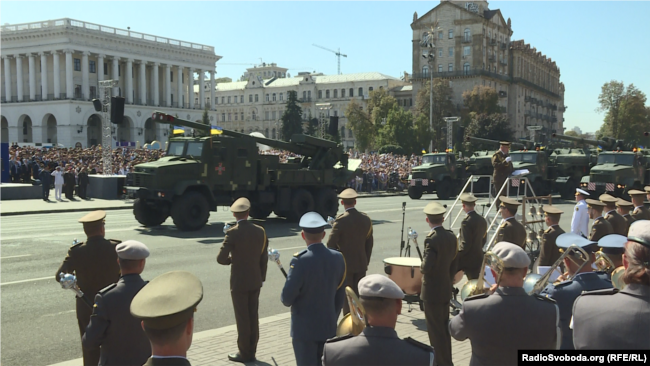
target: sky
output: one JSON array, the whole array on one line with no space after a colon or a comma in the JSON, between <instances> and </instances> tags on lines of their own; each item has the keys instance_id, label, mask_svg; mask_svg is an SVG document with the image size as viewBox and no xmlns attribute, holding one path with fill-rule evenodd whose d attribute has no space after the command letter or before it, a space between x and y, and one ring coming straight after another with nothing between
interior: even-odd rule
<instances>
[{"instance_id":1,"label":"sky","mask_svg":"<svg viewBox=\"0 0 650 366\"><path fill-rule=\"evenodd\" d=\"M0 5L0 24L15 24L63 18L70 18L154 35L213 46L216 54L223 57L217 64L217 77L239 79L247 67L264 62L287 68L292 76L301 71L314 71L329 74L337 74L337 58L334 53L312 46L316 44L346 54L341 60L341 73L378 72L398 78L405 72L412 73L411 45L412 33L410 26L415 11L420 16L438 5L440 1L285 1L244 2L190 1L103 1L64 2L60 1L31 2L1 0ZM615 80L634 85L646 94L650 94L650 22L646 21L650 10L650 1L494 1L489 3L491 10L500 9L505 19L512 18L513 40L523 39L556 62L561 72L560 81L565 84L565 127L569 130L577 126L584 132L595 132L601 125L605 114L597 112L599 94L604 83Z\"/></svg>"}]
</instances>

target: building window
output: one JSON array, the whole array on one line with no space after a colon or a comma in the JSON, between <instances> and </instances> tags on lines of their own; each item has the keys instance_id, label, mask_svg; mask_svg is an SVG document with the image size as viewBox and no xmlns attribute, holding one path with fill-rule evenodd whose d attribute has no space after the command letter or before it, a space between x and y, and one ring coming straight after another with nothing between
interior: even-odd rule
<instances>
[{"instance_id":1,"label":"building window","mask_svg":"<svg viewBox=\"0 0 650 366\"><path fill-rule=\"evenodd\" d=\"M443 33L444 32L440 31L438 33L438 39L442 40L443 38Z\"/></svg>"},{"instance_id":2,"label":"building window","mask_svg":"<svg viewBox=\"0 0 650 366\"><path fill-rule=\"evenodd\" d=\"M225 114L226 113L222 113L222 119L221 117L222 122L225 122L225 117L226 119Z\"/></svg>"},{"instance_id":3,"label":"building window","mask_svg":"<svg viewBox=\"0 0 650 366\"><path fill-rule=\"evenodd\" d=\"M121 76L121 65L118 65L118 76Z\"/></svg>"},{"instance_id":4,"label":"building window","mask_svg":"<svg viewBox=\"0 0 650 366\"><path fill-rule=\"evenodd\" d=\"M174 75L173 71L170 70L170 82L174 82Z\"/></svg>"},{"instance_id":5,"label":"building window","mask_svg":"<svg viewBox=\"0 0 650 366\"><path fill-rule=\"evenodd\" d=\"M303 100L306 100L307 96L305 95L307 94L306 91L303 91Z\"/></svg>"},{"instance_id":6,"label":"building window","mask_svg":"<svg viewBox=\"0 0 650 366\"><path fill-rule=\"evenodd\" d=\"M333 98L338 98L338 89L334 89L333 92Z\"/></svg>"},{"instance_id":7,"label":"building window","mask_svg":"<svg viewBox=\"0 0 650 366\"><path fill-rule=\"evenodd\" d=\"M77 58L74 58L74 71L81 71L81 60Z\"/></svg>"},{"instance_id":8,"label":"building window","mask_svg":"<svg viewBox=\"0 0 650 366\"><path fill-rule=\"evenodd\" d=\"M284 100L283 95L285 94L281 93L280 92L279 100L282 101Z\"/></svg>"},{"instance_id":9,"label":"building window","mask_svg":"<svg viewBox=\"0 0 650 366\"><path fill-rule=\"evenodd\" d=\"M466 62L463 66L463 70L466 75L469 74L470 68L470 64Z\"/></svg>"},{"instance_id":10,"label":"building window","mask_svg":"<svg viewBox=\"0 0 650 366\"><path fill-rule=\"evenodd\" d=\"M242 121L244 121L244 113L242 112L241 111L240 116Z\"/></svg>"},{"instance_id":11,"label":"building window","mask_svg":"<svg viewBox=\"0 0 650 366\"><path fill-rule=\"evenodd\" d=\"M454 31L453 29L449 29L448 34L448 38L451 39L454 37Z\"/></svg>"},{"instance_id":12,"label":"building window","mask_svg":"<svg viewBox=\"0 0 650 366\"><path fill-rule=\"evenodd\" d=\"M441 48L439 48L438 53L438 57L441 57L439 58L443 57L443 49Z\"/></svg>"},{"instance_id":13,"label":"building window","mask_svg":"<svg viewBox=\"0 0 650 366\"><path fill-rule=\"evenodd\" d=\"M222 96L221 99L221 104L225 104L225 97Z\"/></svg>"},{"instance_id":14,"label":"building window","mask_svg":"<svg viewBox=\"0 0 650 366\"><path fill-rule=\"evenodd\" d=\"M219 104L219 98L217 97L215 97L215 105L218 104Z\"/></svg>"},{"instance_id":15,"label":"building window","mask_svg":"<svg viewBox=\"0 0 650 366\"><path fill-rule=\"evenodd\" d=\"M438 67L438 72L441 73L443 72L442 65L443 64L439 64Z\"/></svg>"},{"instance_id":16,"label":"building window","mask_svg":"<svg viewBox=\"0 0 650 366\"><path fill-rule=\"evenodd\" d=\"M264 120L269 120L269 111L265 111L265 115Z\"/></svg>"},{"instance_id":17,"label":"building window","mask_svg":"<svg viewBox=\"0 0 650 366\"><path fill-rule=\"evenodd\" d=\"M470 41L471 37L471 33L469 28L466 28L464 31L464 37L465 41Z\"/></svg>"},{"instance_id":18,"label":"building window","mask_svg":"<svg viewBox=\"0 0 650 366\"><path fill-rule=\"evenodd\" d=\"M253 98L252 94L251 93L249 96L249 102L252 103L253 101L252 97Z\"/></svg>"},{"instance_id":19,"label":"building window","mask_svg":"<svg viewBox=\"0 0 650 366\"><path fill-rule=\"evenodd\" d=\"M345 98L345 89L341 89L341 98Z\"/></svg>"},{"instance_id":20,"label":"building window","mask_svg":"<svg viewBox=\"0 0 650 366\"><path fill-rule=\"evenodd\" d=\"M463 51L463 55L465 56L469 56L471 51L471 50L470 46L464 46Z\"/></svg>"},{"instance_id":21,"label":"building window","mask_svg":"<svg viewBox=\"0 0 650 366\"><path fill-rule=\"evenodd\" d=\"M322 90L319 90L318 93L318 98L321 99L323 98L322 94Z\"/></svg>"},{"instance_id":22,"label":"building window","mask_svg":"<svg viewBox=\"0 0 650 366\"><path fill-rule=\"evenodd\" d=\"M103 66L104 75L108 75L108 64L106 63L104 63Z\"/></svg>"},{"instance_id":23,"label":"building window","mask_svg":"<svg viewBox=\"0 0 650 366\"><path fill-rule=\"evenodd\" d=\"M368 87L369 93L373 91L373 87L369 87L369 89Z\"/></svg>"},{"instance_id":24,"label":"building window","mask_svg":"<svg viewBox=\"0 0 650 366\"><path fill-rule=\"evenodd\" d=\"M240 97L240 103L244 103L244 97L242 94Z\"/></svg>"},{"instance_id":25,"label":"building window","mask_svg":"<svg viewBox=\"0 0 650 366\"><path fill-rule=\"evenodd\" d=\"M271 101L270 100L270 95L268 94L265 95L266 101L267 102Z\"/></svg>"},{"instance_id":26,"label":"building window","mask_svg":"<svg viewBox=\"0 0 650 366\"><path fill-rule=\"evenodd\" d=\"M236 104L238 100L237 96L232 97L234 98L234 103Z\"/></svg>"},{"instance_id":27,"label":"building window","mask_svg":"<svg viewBox=\"0 0 650 366\"><path fill-rule=\"evenodd\" d=\"M276 93L273 93L272 96L272 101L276 101Z\"/></svg>"},{"instance_id":28,"label":"building window","mask_svg":"<svg viewBox=\"0 0 650 366\"><path fill-rule=\"evenodd\" d=\"M453 57L454 53L454 49L453 47L449 47L448 51L449 55L449 57Z\"/></svg>"},{"instance_id":29,"label":"building window","mask_svg":"<svg viewBox=\"0 0 650 366\"><path fill-rule=\"evenodd\" d=\"M307 93L307 97L310 102L311 100L311 91L308 91Z\"/></svg>"},{"instance_id":30,"label":"building window","mask_svg":"<svg viewBox=\"0 0 650 366\"><path fill-rule=\"evenodd\" d=\"M330 97L330 90L326 90L326 99L329 99Z\"/></svg>"},{"instance_id":31,"label":"building window","mask_svg":"<svg viewBox=\"0 0 650 366\"><path fill-rule=\"evenodd\" d=\"M227 99L228 104L232 103L231 102L231 96L228 96Z\"/></svg>"},{"instance_id":32,"label":"building window","mask_svg":"<svg viewBox=\"0 0 650 366\"><path fill-rule=\"evenodd\" d=\"M95 98L97 97L96 88L95 86L90 86L90 98L93 99L91 98Z\"/></svg>"},{"instance_id":33,"label":"building window","mask_svg":"<svg viewBox=\"0 0 650 366\"><path fill-rule=\"evenodd\" d=\"M276 120L276 111L272 111L272 120Z\"/></svg>"},{"instance_id":34,"label":"building window","mask_svg":"<svg viewBox=\"0 0 650 366\"><path fill-rule=\"evenodd\" d=\"M231 113L228 113L228 121L230 122L231 121L231 117L232 117Z\"/></svg>"},{"instance_id":35,"label":"building window","mask_svg":"<svg viewBox=\"0 0 650 366\"><path fill-rule=\"evenodd\" d=\"M450 63L448 65L448 71L451 72L453 71L453 65L454 64Z\"/></svg>"},{"instance_id":36,"label":"building window","mask_svg":"<svg viewBox=\"0 0 650 366\"><path fill-rule=\"evenodd\" d=\"M237 121L238 119L238 113L235 112L234 115L234 120Z\"/></svg>"},{"instance_id":37,"label":"building window","mask_svg":"<svg viewBox=\"0 0 650 366\"><path fill-rule=\"evenodd\" d=\"M252 115L252 120L256 120L256 114L253 110Z\"/></svg>"},{"instance_id":38,"label":"building window","mask_svg":"<svg viewBox=\"0 0 650 366\"><path fill-rule=\"evenodd\" d=\"M92 73L96 73L96 62L91 60L90 62L89 60L89 72Z\"/></svg>"},{"instance_id":39,"label":"building window","mask_svg":"<svg viewBox=\"0 0 650 366\"><path fill-rule=\"evenodd\" d=\"M257 94L255 94L255 102L259 102L259 95Z\"/></svg>"},{"instance_id":40,"label":"building window","mask_svg":"<svg viewBox=\"0 0 650 366\"><path fill-rule=\"evenodd\" d=\"M358 89L358 95L361 97L363 97L363 89L364 88L360 87Z\"/></svg>"},{"instance_id":41,"label":"building window","mask_svg":"<svg viewBox=\"0 0 650 366\"><path fill-rule=\"evenodd\" d=\"M349 91L349 97L353 97L353 88L350 88Z\"/></svg>"},{"instance_id":42,"label":"building window","mask_svg":"<svg viewBox=\"0 0 650 366\"><path fill-rule=\"evenodd\" d=\"M422 73L424 77L428 76L429 70L429 69L428 65L426 65L422 67Z\"/></svg>"}]
</instances>

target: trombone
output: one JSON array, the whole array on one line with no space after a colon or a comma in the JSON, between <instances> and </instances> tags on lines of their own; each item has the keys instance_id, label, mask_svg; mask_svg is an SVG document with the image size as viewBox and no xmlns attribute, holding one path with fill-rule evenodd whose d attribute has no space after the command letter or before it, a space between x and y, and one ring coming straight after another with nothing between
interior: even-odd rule
<instances>
[{"instance_id":1,"label":"trombone","mask_svg":"<svg viewBox=\"0 0 650 366\"><path fill-rule=\"evenodd\" d=\"M497 274L495 284L499 285L500 279L505 267L503 262L497 255L490 251L485 253L482 263L482 270L478 279L468 280L463 286L460 292L460 296L463 301L468 297L482 294L488 292L491 287L485 287L486 283L490 285L494 285L485 280L485 267L487 266ZM450 302L451 307L456 311L461 311L462 306L459 302L453 299Z\"/></svg>"},{"instance_id":2,"label":"trombone","mask_svg":"<svg viewBox=\"0 0 650 366\"><path fill-rule=\"evenodd\" d=\"M589 262L589 254L582 248L575 244L571 244L548 270L544 275L542 275L531 273L527 275L524 281L524 288L529 295L538 294L549 284L551 275L563 262L564 258L568 257L572 261L579 266L574 275L570 275L565 280L572 280L575 275ZM578 255L582 261L581 265L574 259L574 255Z\"/></svg>"},{"instance_id":3,"label":"trombone","mask_svg":"<svg viewBox=\"0 0 650 366\"><path fill-rule=\"evenodd\" d=\"M619 290L624 288L626 284L623 280L623 275L625 271L624 266L615 267L614 261L602 251L602 249L595 253L596 265L598 271L606 272L610 275L613 286Z\"/></svg>"}]
</instances>

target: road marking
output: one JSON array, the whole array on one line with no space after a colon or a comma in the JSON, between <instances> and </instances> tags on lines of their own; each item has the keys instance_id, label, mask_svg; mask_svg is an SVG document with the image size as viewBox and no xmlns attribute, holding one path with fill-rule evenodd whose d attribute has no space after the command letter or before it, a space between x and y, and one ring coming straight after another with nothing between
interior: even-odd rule
<instances>
[{"instance_id":1,"label":"road marking","mask_svg":"<svg viewBox=\"0 0 650 366\"><path fill-rule=\"evenodd\" d=\"M2 259L8 259L13 258L24 257L31 256L31 254L25 254L23 255L19 255L3 257L0 257L0 261Z\"/></svg>"},{"instance_id":2,"label":"road marking","mask_svg":"<svg viewBox=\"0 0 650 366\"><path fill-rule=\"evenodd\" d=\"M14 281L10 282L0 283L0 286L15 284L21 283L38 281L42 280L51 279L52 277L53 276L49 276L45 277L37 278L24 280Z\"/></svg>"},{"instance_id":3,"label":"road marking","mask_svg":"<svg viewBox=\"0 0 650 366\"><path fill-rule=\"evenodd\" d=\"M302 249L306 249L308 247L305 245L301 246L285 248L273 248L279 251L284 250Z\"/></svg>"},{"instance_id":4,"label":"road marking","mask_svg":"<svg viewBox=\"0 0 650 366\"><path fill-rule=\"evenodd\" d=\"M41 319L43 317L55 317L61 315L70 313L74 313L76 310L72 309L74 310L69 310L56 313L41 315Z\"/></svg>"}]
</instances>

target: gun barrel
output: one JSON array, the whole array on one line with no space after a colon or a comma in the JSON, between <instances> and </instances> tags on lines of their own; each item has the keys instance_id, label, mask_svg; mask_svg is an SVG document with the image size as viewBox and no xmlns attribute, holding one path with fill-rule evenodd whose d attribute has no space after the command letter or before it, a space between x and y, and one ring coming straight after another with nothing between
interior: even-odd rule
<instances>
[{"instance_id":1,"label":"gun barrel","mask_svg":"<svg viewBox=\"0 0 650 366\"><path fill-rule=\"evenodd\" d=\"M608 142L603 140L595 140L587 139L579 137L570 136L559 134L553 133L551 137L567 141L573 141L577 142L581 144L585 144L595 146L609 147L612 144Z\"/></svg>"},{"instance_id":2,"label":"gun barrel","mask_svg":"<svg viewBox=\"0 0 650 366\"><path fill-rule=\"evenodd\" d=\"M500 141L481 138L476 137L472 136L468 136L466 141L477 143L483 143L490 144L498 146L500 145ZM513 142L511 142L511 144L512 148L517 149L521 149L525 148L525 145L519 143Z\"/></svg>"}]
</instances>

